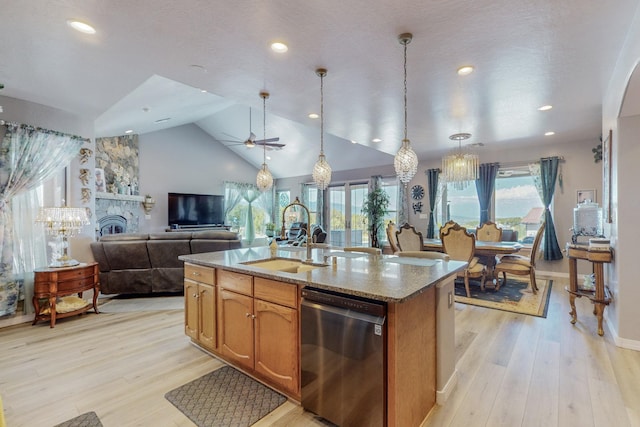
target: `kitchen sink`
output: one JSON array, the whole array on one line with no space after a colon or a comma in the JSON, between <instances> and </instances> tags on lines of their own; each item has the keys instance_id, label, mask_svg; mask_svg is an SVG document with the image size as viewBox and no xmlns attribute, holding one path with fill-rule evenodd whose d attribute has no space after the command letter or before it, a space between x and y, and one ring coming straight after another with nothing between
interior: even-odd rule
<instances>
[{"instance_id":1,"label":"kitchen sink","mask_svg":"<svg viewBox=\"0 0 640 427\"><path fill-rule=\"evenodd\" d=\"M297 260L275 258L277 259L271 259L247 262L242 264L254 267L266 269L268 270L292 273L298 273L307 272L322 267L326 267L326 264L307 264Z\"/></svg>"}]
</instances>

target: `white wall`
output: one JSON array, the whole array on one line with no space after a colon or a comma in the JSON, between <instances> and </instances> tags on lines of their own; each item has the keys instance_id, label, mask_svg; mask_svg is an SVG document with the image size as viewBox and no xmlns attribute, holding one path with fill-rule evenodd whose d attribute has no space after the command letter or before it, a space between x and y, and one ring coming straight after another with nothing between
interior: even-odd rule
<instances>
[{"instance_id":1,"label":"white wall","mask_svg":"<svg viewBox=\"0 0 640 427\"><path fill-rule=\"evenodd\" d=\"M224 195L224 181L230 181L254 183L259 170L216 141L194 124L189 124L139 136L140 180L140 195L150 194L157 200L150 219L140 219L140 232L162 232L168 227L167 193L172 192Z\"/></svg>"},{"instance_id":2,"label":"white wall","mask_svg":"<svg viewBox=\"0 0 640 427\"><path fill-rule=\"evenodd\" d=\"M640 10L638 10L621 51L613 74L603 100L603 132L613 131L612 174L613 223L608 231L615 251L613 263L608 269L607 282L614 295L614 300L605 311L608 328L613 331L617 345L640 350L640 318L636 312L640 303L640 288L637 284L637 273L634 267L637 260L637 243L640 239L640 229L638 225L640 214L637 198L640 173L637 163L640 158L638 139L640 131L640 116L619 119L619 113L626 91L628 82L640 59Z\"/></svg>"}]
</instances>

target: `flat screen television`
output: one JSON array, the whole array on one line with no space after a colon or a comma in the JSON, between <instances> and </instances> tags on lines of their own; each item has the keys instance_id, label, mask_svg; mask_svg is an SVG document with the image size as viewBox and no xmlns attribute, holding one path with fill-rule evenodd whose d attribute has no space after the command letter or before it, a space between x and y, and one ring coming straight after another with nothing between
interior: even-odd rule
<instances>
[{"instance_id":1,"label":"flat screen television","mask_svg":"<svg viewBox=\"0 0 640 427\"><path fill-rule=\"evenodd\" d=\"M184 193L168 193L168 225L173 228L179 228L176 226L220 226L224 224L224 196L219 195L186 194Z\"/></svg>"}]
</instances>

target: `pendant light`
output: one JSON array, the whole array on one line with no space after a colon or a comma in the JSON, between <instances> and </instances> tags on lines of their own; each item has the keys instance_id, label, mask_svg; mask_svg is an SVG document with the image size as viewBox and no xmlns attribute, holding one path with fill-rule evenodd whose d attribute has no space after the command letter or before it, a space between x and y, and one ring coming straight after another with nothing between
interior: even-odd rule
<instances>
[{"instance_id":1,"label":"pendant light","mask_svg":"<svg viewBox=\"0 0 640 427\"><path fill-rule=\"evenodd\" d=\"M260 92L260 96L263 100L263 164L257 175L256 181L258 189L262 192L264 192L272 188L273 184L273 178L270 172L266 163L266 143L264 143L266 140L266 100L269 96L269 93L265 91Z\"/></svg>"},{"instance_id":2,"label":"pendant light","mask_svg":"<svg viewBox=\"0 0 640 427\"><path fill-rule=\"evenodd\" d=\"M442 164L443 178L448 183L452 183L455 190L461 190L467 187L471 181L478 179L479 171L479 156L473 153L462 150L461 142L471 137L471 133L459 133L449 136L450 139L458 142L458 148L449 155L442 158Z\"/></svg>"},{"instance_id":3,"label":"pendant light","mask_svg":"<svg viewBox=\"0 0 640 427\"><path fill-rule=\"evenodd\" d=\"M411 147L410 142L407 136L407 46L412 40L412 33L403 33L398 38L399 42L404 46L404 136L401 147L395 156L394 161L394 167L399 180L406 186L417 172L418 160L417 156Z\"/></svg>"},{"instance_id":4,"label":"pendant light","mask_svg":"<svg viewBox=\"0 0 640 427\"><path fill-rule=\"evenodd\" d=\"M321 101L320 117L321 121L321 127L320 125L321 132L320 139L321 147L319 156L312 173L313 179L318 189L325 190L328 186L331 180L331 175L332 171L330 166L326 160L323 149L324 145L324 131L323 126L324 126L323 103L324 103L323 96L323 78L326 76L327 70L323 68L317 68L316 73L320 78L321 83L320 87Z\"/></svg>"}]
</instances>

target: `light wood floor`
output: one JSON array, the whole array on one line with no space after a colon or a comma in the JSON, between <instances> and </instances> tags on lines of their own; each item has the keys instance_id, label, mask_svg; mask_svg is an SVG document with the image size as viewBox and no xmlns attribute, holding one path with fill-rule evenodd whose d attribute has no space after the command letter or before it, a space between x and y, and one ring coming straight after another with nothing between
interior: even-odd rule
<instances>
[{"instance_id":1,"label":"light wood floor","mask_svg":"<svg viewBox=\"0 0 640 427\"><path fill-rule=\"evenodd\" d=\"M605 337L597 337L595 320L588 300L578 300L579 323L574 326L569 323L568 302L564 290L565 281L555 279L547 319L538 318L461 305L456 309L456 337L459 384L446 405L435 409L423 426L617 426L640 426L640 353L615 347L605 331ZM164 309L159 311L105 313L61 320L52 330L44 322L34 326L26 324L0 329L0 389L8 426L49 427L88 411L96 411L104 426L194 426L191 422L164 398L165 393L221 366L220 362L191 345L183 333L183 311ZM324 424L291 402L287 402L259 422L255 426L320 426Z\"/></svg>"}]
</instances>

